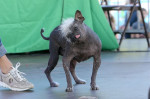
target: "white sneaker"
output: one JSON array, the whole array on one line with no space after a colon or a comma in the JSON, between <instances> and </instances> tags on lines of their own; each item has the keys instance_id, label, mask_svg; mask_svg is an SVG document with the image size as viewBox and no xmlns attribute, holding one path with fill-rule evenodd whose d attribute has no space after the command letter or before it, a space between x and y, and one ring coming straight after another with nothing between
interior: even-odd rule
<instances>
[{"instance_id":1,"label":"white sneaker","mask_svg":"<svg viewBox=\"0 0 150 99\"><path fill-rule=\"evenodd\" d=\"M31 89L35 86L27 80L21 75L25 73L19 71L18 68L20 65L19 61L18 63L17 63L15 68L13 67L12 66L13 69L7 74L0 73L0 86L2 86L10 89L14 91L23 91Z\"/></svg>"}]
</instances>

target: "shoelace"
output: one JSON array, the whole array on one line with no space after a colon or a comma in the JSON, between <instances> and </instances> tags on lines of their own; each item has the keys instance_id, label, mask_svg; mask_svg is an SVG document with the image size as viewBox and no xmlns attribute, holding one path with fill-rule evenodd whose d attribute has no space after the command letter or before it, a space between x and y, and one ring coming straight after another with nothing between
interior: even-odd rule
<instances>
[{"instance_id":1,"label":"shoelace","mask_svg":"<svg viewBox=\"0 0 150 99\"><path fill-rule=\"evenodd\" d=\"M19 80L20 81L27 80L21 75L27 75L24 73L19 71L18 69L20 66L20 62L17 63L15 68L13 67L12 67L14 71L14 76L16 76Z\"/></svg>"}]
</instances>

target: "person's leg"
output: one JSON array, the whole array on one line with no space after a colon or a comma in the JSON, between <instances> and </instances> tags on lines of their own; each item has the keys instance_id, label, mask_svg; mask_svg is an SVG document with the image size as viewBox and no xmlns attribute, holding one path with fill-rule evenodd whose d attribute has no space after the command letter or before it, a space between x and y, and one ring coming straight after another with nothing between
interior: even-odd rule
<instances>
[{"instance_id":1,"label":"person's leg","mask_svg":"<svg viewBox=\"0 0 150 99\"><path fill-rule=\"evenodd\" d=\"M12 68L13 65L12 64L9 60L5 54L6 54L6 51L3 45L2 44L2 43L0 39L0 66L1 72L5 74L9 72Z\"/></svg>"},{"instance_id":2,"label":"person's leg","mask_svg":"<svg viewBox=\"0 0 150 99\"><path fill-rule=\"evenodd\" d=\"M0 57L0 68L2 72L2 73L6 74L11 70L13 65L12 64L9 60L5 54L4 56Z\"/></svg>"}]
</instances>

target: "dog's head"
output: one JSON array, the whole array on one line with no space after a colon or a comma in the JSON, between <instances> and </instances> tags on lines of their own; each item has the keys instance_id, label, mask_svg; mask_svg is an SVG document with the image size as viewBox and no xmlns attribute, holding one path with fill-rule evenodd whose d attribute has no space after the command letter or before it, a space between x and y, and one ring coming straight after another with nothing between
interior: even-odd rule
<instances>
[{"instance_id":1,"label":"dog's head","mask_svg":"<svg viewBox=\"0 0 150 99\"><path fill-rule=\"evenodd\" d=\"M69 18L63 21L64 22L60 25L60 29L63 37L64 37L69 41L75 43L75 42L79 42L84 40L86 35L86 30L84 22L83 24L84 18L79 10L77 10L75 14L75 18Z\"/></svg>"}]
</instances>

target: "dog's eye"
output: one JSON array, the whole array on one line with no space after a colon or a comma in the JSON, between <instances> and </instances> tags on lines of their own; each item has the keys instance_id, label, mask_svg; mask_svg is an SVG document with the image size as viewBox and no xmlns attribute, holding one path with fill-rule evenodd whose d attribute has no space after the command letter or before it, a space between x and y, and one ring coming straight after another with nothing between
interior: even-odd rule
<instances>
[{"instance_id":1,"label":"dog's eye","mask_svg":"<svg viewBox=\"0 0 150 99\"><path fill-rule=\"evenodd\" d=\"M74 31L77 31L79 29L76 27L74 27Z\"/></svg>"}]
</instances>

